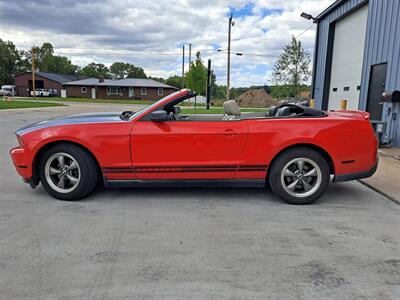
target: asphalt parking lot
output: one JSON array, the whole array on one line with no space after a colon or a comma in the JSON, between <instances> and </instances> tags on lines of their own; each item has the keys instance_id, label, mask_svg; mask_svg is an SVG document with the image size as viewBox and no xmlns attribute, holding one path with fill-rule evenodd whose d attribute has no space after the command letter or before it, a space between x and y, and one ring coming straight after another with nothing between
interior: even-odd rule
<instances>
[{"instance_id":1,"label":"asphalt parking lot","mask_svg":"<svg viewBox=\"0 0 400 300\"><path fill-rule=\"evenodd\" d=\"M73 104L67 107L4 111L0 112L0 299L250 299L400 299L400 206L390 201L357 182L332 185L326 195L316 204L308 206L293 206L282 203L269 190L255 189L208 189L195 188L101 190L80 202L65 202L56 200L47 195L40 185L35 191L22 183L9 158L8 150L17 144L13 131L27 124L57 115L93 111L117 111L134 107L125 105Z\"/></svg>"}]
</instances>

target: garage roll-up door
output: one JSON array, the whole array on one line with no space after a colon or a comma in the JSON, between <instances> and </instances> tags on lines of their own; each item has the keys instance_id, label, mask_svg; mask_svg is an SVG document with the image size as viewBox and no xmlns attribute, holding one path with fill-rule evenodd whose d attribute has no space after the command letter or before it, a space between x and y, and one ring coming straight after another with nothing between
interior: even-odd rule
<instances>
[{"instance_id":1,"label":"garage roll-up door","mask_svg":"<svg viewBox=\"0 0 400 300\"><path fill-rule=\"evenodd\" d=\"M336 23L335 28L331 71L331 75L329 97L329 109L339 109L340 100L348 100L347 109L358 109L363 59L368 11L368 5L366 5Z\"/></svg>"}]
</instances>

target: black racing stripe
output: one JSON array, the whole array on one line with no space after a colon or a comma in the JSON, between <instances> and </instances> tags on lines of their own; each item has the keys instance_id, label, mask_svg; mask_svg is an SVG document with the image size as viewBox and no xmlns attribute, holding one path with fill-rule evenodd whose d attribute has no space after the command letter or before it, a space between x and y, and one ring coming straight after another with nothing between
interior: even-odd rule
<instances>
[{"instance_id":1,"label":"black racing stripe","mask_svg":"<svg viewBox=\"0 0 400 300\"><path fill-rule=\"evenodd\" d=\"M238 172L266 172L266 169L264 168L260 168L256 169L239 169Z\"/></svg>"},{"instance_id":2,"label":"black racing stripe","mask_svg":"<svg viewBox=\"0 0 400 300\"><path fill-rule=\"evenodd\" d=\"M102 169L104 173L131 173L135 172L135 170L131 168L127 169Z\"/></svg>"},{"instance_id":3,"label":"black racing stripe","mask_svg":"<svg viewBox=\"0 0 400 300\"><path fill-rule=\"evenodd\" d=\"M126 167L128 168L114 167L110 167L102 168L104 173L178 173L185 172L183 173L192 172L222 172L237 171L242 172L261 171L266 171L268 165L254 165L232 166L213 166L165 166L143 167L138 167L134 168Z\"/></svg>"},{"instance_id":4,"label":"black racing stripe","mask_svg":"<svg viewBox=\"0 0 400 300\"><path fill-rule=\"evenodd\" d=\"M239 169L267 169L267 165L245 165L243 166L239 166Z\"/></svg>"}]
</instances>

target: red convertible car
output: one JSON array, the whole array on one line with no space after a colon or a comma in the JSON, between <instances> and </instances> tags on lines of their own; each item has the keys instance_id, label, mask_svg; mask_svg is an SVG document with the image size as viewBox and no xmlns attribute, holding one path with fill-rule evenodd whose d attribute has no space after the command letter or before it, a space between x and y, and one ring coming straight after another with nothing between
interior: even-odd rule
<instances>
[{"instance_id":1,"label":"red convertible car","mask_svg":"<svg viewBox=\"0 0 400 300\"><path fill-rule=\"evenodd\" d=\"M17 171L33 188L41 182L46 191L56 198L66 200L77 200L91 193L100 182L107 187L126 187L160 185L188 185L257 186L264 187L269 184L273 192L288 203L297 204L311 204L322 195L331 181L335 182L352 180L371 176L377 168L377 141L370 123L368 113L359 111L333 111L327 112L295 105L284 105L269 108L266 112L242 112L234 100L224 102L225 114L185 114L178 104L196 95L189 90L185 89L168 96L137 112L82 114L65 116L32 124L17 131L19 146L11 150L11 155Z\"/></svg>"}]
</instances>

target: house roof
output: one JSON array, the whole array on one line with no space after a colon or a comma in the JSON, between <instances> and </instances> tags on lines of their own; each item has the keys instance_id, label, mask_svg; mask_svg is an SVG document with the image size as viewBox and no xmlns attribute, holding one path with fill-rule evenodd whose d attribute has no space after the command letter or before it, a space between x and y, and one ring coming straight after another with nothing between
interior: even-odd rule
<instances>
[{"instance_id":1,"label":"house roof","mask_svg":"<svg viewBox=\"0 0 400 300\"><path fill-rule=\"evenodd\" d=\"M333 3L327 8L319 14L316 18L317 19L316 22L323 18L333 10L335 9L343 3L349 0L337 0Z\"/></svg>"},{"instance_id":2,"label":"house roof","mask_svg":"<svg viewBox=\"0 0 400 300\"><path fill-rule=\"evenodd\" d=\"M88 78L86 79L85 79L73 81L67 82L63 84L65 85L84 86L94 86L99 84L99 79L95 78ZM104 82L106 82L111 81L106 79Z\"/></svg>"},{"instance_id":3,"label":"house roof","mask_svg":"<svg viewBox=\"0 0 400 300\"><path fill-rule=\"evenodd\" d=\"M125 78L127 79L125 79L106 81L103 82L98 84L98 86L108 86L127 87L146 87L165 88L169 88L179 90L176 87L169 85L150 79Z\"/></svg>"},{"instance_id":4,"label":"house roof","mask_svg":"<svg viewBox=\"0 0 400 300\"><path fill-rule=\"evenodd\" d=\"M68 82L79 79L78 78L78 76L70 75L59 74L55 73L43 72L36 72L35 74L43 77L53 81L58 82L62 84Z\"/></svg>"}]
</instances>

